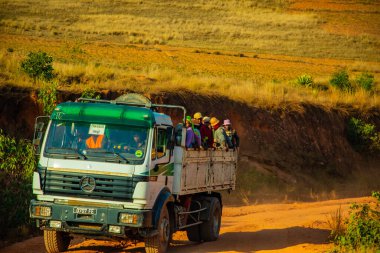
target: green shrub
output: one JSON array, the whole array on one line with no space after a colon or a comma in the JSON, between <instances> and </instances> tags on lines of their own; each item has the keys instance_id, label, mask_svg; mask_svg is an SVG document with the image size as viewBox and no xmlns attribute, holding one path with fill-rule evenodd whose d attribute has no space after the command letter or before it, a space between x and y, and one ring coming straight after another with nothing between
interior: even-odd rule
<instances>
[{"instance_id":1,"label":"green shrub","mask_svg":"<svg viewBox=\"0 0 380 253\"><path fill-rule=\"evenodd\" d=\"M305 74L300 76L298 76L296 82L297 80L297 84L303 86L308 87L312 87L314 83L312 76Z\"/></svg>"},{"instance_id":2,"label":"green shrub","mask_svg":"<svg viewBox=\"0 0 380 253\"><path fill-rule=\"evenodd\" d=\"M97 99L101 99L100 94L95 94L97 93L95 89L89 88L85 88L87 89L84 89L81 95L82 98Z\"/></svg>"},{"instance_id":3,"label":"green shrub","mask_svg":"<svg viewBox=\"0 0 380 253\"><path fill-rule=\"evenodd\" d=\"M351 92L353 91L353 88L350 81L349 80L349 76L346 70L341 70L333 74L332 78L330 80L330 84L335 87L342 91Z\"/></svg>"},{"instance_id":4,"label":"green shrub","mask_svg":"<svg viewBox=\"0 0 380 253\"><path fill-rule=\"evenodd\" d=\"M366 123L359 119L353 117L349 120L348 125L347 133L348 135L348 139L355 149L359 151L369 151L376 152L380 151L380 133L376 132L376 128L375 125Z\"/></svg>"},{"instance_id":5,"label":"green shrub","mask_svg":"<svg viewBox=\"0 0 380 253\"><path fill-rule=\"evenodd\" d=\"M350 213L349 217L346 221L347 227L345 231L342 235L336 237L335 242L339 248L339 252L369 252L374 251L380 249L380 192L373 192L372 196L376 198L376 203L372 205L370 204L352 204L350 208Z\"/></svg>"},{"instance_id":6,"label":"green shrub","mask_svg":"<svg viewBox=\"0 0 380 253\"><path fill-rule=\"evenodd\" d=\"M374 87L374 75L369 73L363 73L357 77L356 80L356 84L360 87L367 91L373 91Z\"/></svg>"},{"instance_id":7,"label":"green shrub","mask_svg":"<svg viewBox=\"0 0 380 253\"><path fill-rule=\"evenodd\" d=\"M27 140L17 140L6 135L0 129L0 197L1 201L0 210L0 235L1 237L5 235L8 229L12 228L16 228L29 223L29 203L32 197L32 189L31 185L33 172L35 168L36 164L32 143Z\"/></svg>"},{"instance_id":8,"label":"green shrub","mask_svg":"<svg viewBox=\"0 0 380 253\"><path fill-rule=\"evenodd\" d=\"M46 115L50 115L53 111L56 105L57 101L57 86L59 86L55 83L54 82L50 83L44 83L43 87L39 90L38 95L38 103L42 103L45 116Z\"/></svg>"},{"instance_id":9,"label":"green shrub","mask_svg":"<svg viewBox=\"0 0 380 253\"><path fill-rule=\"evenodd\" d=\"M40 51L38 52L30 52L25 60L21 62L21 68L31 79L32 77L35 83L37 79L49 81L54 78L53 68L52 64L53 60L54 59L45 52Z\"/></svg>"}]
</instances>

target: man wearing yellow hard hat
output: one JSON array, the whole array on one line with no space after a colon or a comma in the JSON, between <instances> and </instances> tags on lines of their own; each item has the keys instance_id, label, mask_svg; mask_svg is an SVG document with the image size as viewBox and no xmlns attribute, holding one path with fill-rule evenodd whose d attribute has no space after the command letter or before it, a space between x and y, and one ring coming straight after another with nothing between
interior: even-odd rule
<instances>
[{"instance_id":1,"label":"man wearing yellow hard hat","mask_svg":"<svg viewBox=\"0 0 380 253\"><path fill-rule=\"evenodd\" d=\"M207 125L203 124L202 120L203 118L202 113L200 112L196 112L193 117L194 127L194 128L199 130L201 140L201 144L204 149L212 148L213 140L212 132L208 127Z\"/></svg>"},{"instance_id":2,"label":"man wearing yellow hard hat","mask_svg":"<svg viewBox=\"0 0 380 253\"><path fill-rule=\"evenodd\" d=\"M221 123L216 117L212 117L210 120L210 123L214 131L214 146L215 148L228 150L229 148L233 148L232 144L225 131Z\"/></svg>"}]
</instances>

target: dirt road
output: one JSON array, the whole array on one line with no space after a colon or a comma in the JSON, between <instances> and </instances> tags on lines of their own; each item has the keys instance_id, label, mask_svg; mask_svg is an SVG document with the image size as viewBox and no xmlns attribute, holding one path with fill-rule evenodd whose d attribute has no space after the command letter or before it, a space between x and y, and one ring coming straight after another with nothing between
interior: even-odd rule
<instances>
[{"instance_id":1,"label":"dirt road","mask_svg":"<svg viewBox=\"0 0 380 253\"><path fill-rule=\"evenodd\" d=\"M372 200L371 198L356 198L307 203L279 204L271 204L255 205L239 207L224 207L223 212L221 235L218 241L207 243L195 244L188 241L185 233L179 232L173 236L173 242L169 252L179 252L183 253L196 252L289 252L323 252L331 248L333 244L329 244L327 239L329 235L327 220L340 207L346 216L348 208L352 202L361 203L368 202ZM136 245L123 246L116 242L89 240L84 241L82 238L75 238L68 251L73 253L96 252L133 252L135 253L144 252L144 244L140 243ZM23 252L35 253L44 252L43 237L36 237L10 246L1 250L0 253L10 252L14 252L25 253Z\"/></svg>"}]
</instances>

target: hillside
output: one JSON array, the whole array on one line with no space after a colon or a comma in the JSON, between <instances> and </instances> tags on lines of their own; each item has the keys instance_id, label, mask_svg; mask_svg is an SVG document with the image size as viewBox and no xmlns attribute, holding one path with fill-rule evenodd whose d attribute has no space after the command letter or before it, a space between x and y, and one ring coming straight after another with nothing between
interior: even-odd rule
<instances>
[{"instance_id":1,"label":"hillside","mask_svg":"<svg viewBox=\"0 0 380 253\"><path fill-rule=\"evenodd\" d=\"M99 0L30 2L26 0L0 2L0 86L38 87L42 84L34 84L19 68L21 62L30 51L44 50L54 58L55 80L62 90L78 92L88 88L118 90L128 89L142 92L153 91L157 92L187 89L204 94L212 94L228 96L234 100L265 107L278 107L284 102L304 102L326 106L332 108L344 104L360 108L379 106L380 42L380 4L376 1L363 0L359 1L342 0L334 1L289 1L281 0L251 1L201 1L193 2L173 1ZM342 92L329 85L330 75L341 69L348 69L352 85L356 85L355 80L360 74L368 72L374 76L376 86L371 94L359 88L352 93ZM295 79L304 74L311 75L315 84L311 87L304 87L296 84Z\"/></svg>"}]
</instances>

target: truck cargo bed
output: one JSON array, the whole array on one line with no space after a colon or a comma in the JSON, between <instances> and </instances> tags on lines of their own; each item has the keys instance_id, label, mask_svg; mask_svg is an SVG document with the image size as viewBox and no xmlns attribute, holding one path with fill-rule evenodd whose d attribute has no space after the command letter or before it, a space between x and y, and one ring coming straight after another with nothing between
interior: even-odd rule
<instances>
[{"instance_id":1,"label":"truck cargo bed","mask_svg":"<svg viewBox=\"0 0 380 253\"><path fill-rule=\"evenodd\" d=\"M188 150L182 149L182 160L177 159L177 163L175 163L174 177L176 182L173 189L173 193L181 195L193 194L200 192L207 192L225 190L234 190L235 188L237 161L237 151L232 151L210 150L206 151Z\"/></svg>"}]
</instances>

